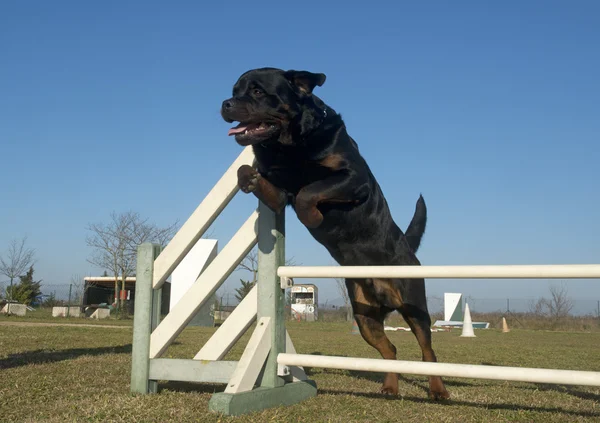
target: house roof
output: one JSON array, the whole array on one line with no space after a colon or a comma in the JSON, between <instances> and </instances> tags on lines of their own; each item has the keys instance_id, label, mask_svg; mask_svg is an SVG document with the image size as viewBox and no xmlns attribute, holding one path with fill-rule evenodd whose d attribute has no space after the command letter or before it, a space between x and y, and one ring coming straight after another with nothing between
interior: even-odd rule
<instances>
[{"instance_id":1,"label":"house roof","mask_svg":"<svg viewBox=\"0 0 600 423\"><path fill-rule=\"evenodd\" d=\"M84 281L91 282L114 282L115 278L114 276L104 276L98 277L90 276L88 277L84 277ZM136 277L127 277L125 282L134 282L136 281ZM117 279L118 281L122 281L122 277L118 276Z\"/></svg>"}]
</instances>

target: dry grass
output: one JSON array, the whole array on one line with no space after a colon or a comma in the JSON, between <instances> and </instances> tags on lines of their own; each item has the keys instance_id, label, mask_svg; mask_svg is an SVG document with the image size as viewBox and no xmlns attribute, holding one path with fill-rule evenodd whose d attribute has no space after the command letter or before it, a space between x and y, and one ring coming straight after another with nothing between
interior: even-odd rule
<instances>
[{"instance_id":1,"label":"dry grass","mask_svg":"<svg viewBox=\"0 0 600 423\"><path fill-rule=\"evenodd\" d=\"M306 369L319 386L319 396L294 406L273 409L238 418L231 418L208 413L207 405L212 393L223 389L222 385L206 385L162 382L160 395L137 396L129 393L131 329L95 327L28 327L0 326L0 421L5 422L193 422L392 422L596 422L600 420L600 389L464 379L447 379L447 385L454 399L446 403L433 403L426 399L426 378L406 374L400 382L400 398L390 399L377 394L382 375L325 369ZM514 330L507 334L489 330L476 332L477 338L460 338L456 332L434 334L434 346L441 361L464 363L575 369L600 371L600 334ZM291 323L287 326L299 352L348 356L377 357L377 353L364 343L359 336L352 334L348 323ZM187 328L165 355L171 357L190 358L214 330L207 328ZM399 350L399 358L413 360L421 358L418 347L411 333L390 333L390 337ZM226 359L236 359L241 353L244 345L237 345Z\"/></svg>"},{"instance_id":2,"label":"dry grass","mask_svg":"<svg viewBox=\"0 0 600 423\"><path fill-rule=\"evenodd\" d=\"M0 322L4 321L21 322L57 323L82 324L105 325L115 325L132 326L133 322L133 318L120 319L114 316L112 316L106 319L96 319L81 317L52 317L52 308L40 308L33 311L27 311L26 316L10 316L0 315Z\"/></svg>"}]
</instances>

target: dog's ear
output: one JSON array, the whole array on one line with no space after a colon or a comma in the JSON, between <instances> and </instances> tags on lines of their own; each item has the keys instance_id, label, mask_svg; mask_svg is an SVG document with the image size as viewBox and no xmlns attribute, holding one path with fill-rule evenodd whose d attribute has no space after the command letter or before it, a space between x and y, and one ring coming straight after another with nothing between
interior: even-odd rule
<instances>
[{"instance_id":1,"label":"dog's ear","mask_svg":"<svg viewBox=\"0 0 600 423\"><path fill-rule=\"evenodd\" d=\"M297 87L301 91L307 94L311 94L316 86L322 86L326 79L326 75L322 73L315 73L304 71L290 70L284 73L285 78L293 85Z\"/></svg>"}]
</instances>

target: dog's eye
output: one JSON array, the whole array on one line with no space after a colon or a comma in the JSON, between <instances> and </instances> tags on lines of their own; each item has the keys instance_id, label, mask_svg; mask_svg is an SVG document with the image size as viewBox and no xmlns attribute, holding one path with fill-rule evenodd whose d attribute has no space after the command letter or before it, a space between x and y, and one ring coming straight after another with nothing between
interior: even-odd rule
<instances>
[{"instance_id":1,"label":"dog's eye","mask_svg":"<svg viewBox=\"0 0 600 423\"><path fill-rule=\"evenodd\" d=\"M253 94L256 96L261 96L265 93L260 89L256 88L254 89L253 90Z\"/></svg>"}]
</instances>

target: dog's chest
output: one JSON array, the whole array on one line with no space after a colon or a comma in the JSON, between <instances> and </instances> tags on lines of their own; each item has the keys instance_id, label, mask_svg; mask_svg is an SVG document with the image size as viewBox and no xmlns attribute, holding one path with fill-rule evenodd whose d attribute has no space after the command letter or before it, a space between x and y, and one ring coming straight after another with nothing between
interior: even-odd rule
<instances>
[{"instance_id":1,"label":"dog's chest","mask_svg":"<svg viewBox=\"0 0 600 423\"><path fill-rule=\"evenodd\" d=\"M297 156L292 155L269 157L259 157L257 154L258 168L260 173L274 185L290 193L297 194L302 188L315 182L326 178L331 175L332 171L322 166L318 161L312 160Z\"/></svg>"},{"instance_id":2,"label":"dog's chest","mask_svg":"<svg viewBox=\"0 0 600 423\"><path fill-rule=\"evenodd\" d=\"M267 168L266 177L271 183L291 193L297 194L302 188L315 182L324 179L330 175L331 171L313 162L308 161L304 162L298 162L293 164L279 165L274 165Z\"/></svg>"}]
</instances>

